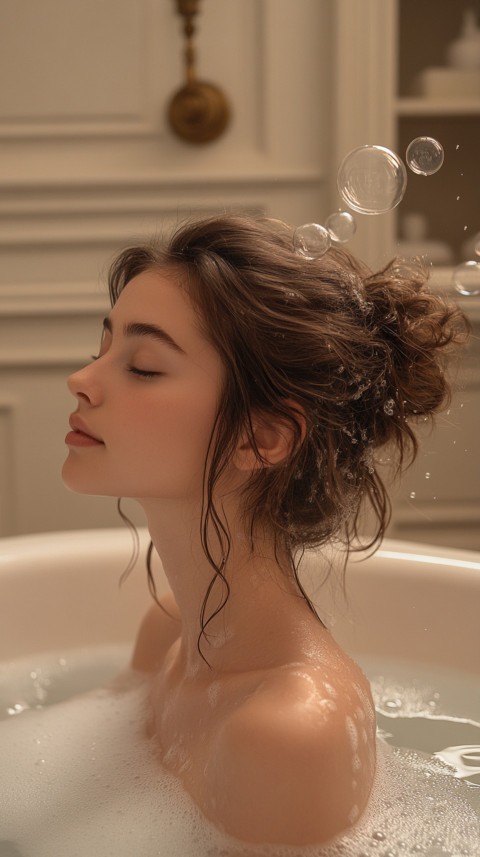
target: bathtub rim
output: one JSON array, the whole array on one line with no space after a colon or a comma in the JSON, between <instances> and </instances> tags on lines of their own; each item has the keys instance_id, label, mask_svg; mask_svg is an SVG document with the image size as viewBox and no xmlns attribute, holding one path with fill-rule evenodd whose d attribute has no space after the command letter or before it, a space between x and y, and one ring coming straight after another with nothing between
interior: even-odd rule
<instances>
[{"instance_id":1,"label":"bathtub rim","mask_svg":"<svg viewBox=\"0 0 480 857\"><path fill-rule=\"evenodd\" d=\"M480 601L480 553L386 539L372 556L352 556L347 571L347 602L334 578L318 589L320 602L314 593L319 612L337 640L353 657L377 653L379 648L389 657L444 664L480 674L480 624L476 618ZM133 642L142 615L152 602L143 572L144 556L150 539L146 528L139 528L140 556L137 566L120 591L117 583L131 556L132 538L129 530L118 528L100 528L22 535L0 539L0 593L11 592L6 600L0 595L0 661L54 648L50 642L64 633L71 642L65 648L81 646L86 622L89 626L93 645L101 642L105 633L105 643ZM45 587L60 598L59 614L54 619L55 629L35 613L36 604L45 604ZM18 597L23 598L25 614L23 624L31 628L35 640L27 644L14 617ZM405 630L401 654L392 637L391 625L394 619ZM446 634L449 611L459 615L458 632ZM306 576L315 564L317 552L308 552L305 564ZM157 565L158 593L169 588ZM96 567L78 568L94 554ZM92 599L87 586L93 579L98 598ZM377 600L379 607L372 622L372 600ZM385 608L393 590L395 603ZM68 568L64 559L75 550ZM68 594L71 580L75 588L73 596ZM72 596L75 600L76 610L71 609ZM108 616L108 629L104 628L106 612ZM438 603L432 603L432 592L437 597ZM98 566L104 567L105 574L99 574Z\"/></svg>"}]
</instances>

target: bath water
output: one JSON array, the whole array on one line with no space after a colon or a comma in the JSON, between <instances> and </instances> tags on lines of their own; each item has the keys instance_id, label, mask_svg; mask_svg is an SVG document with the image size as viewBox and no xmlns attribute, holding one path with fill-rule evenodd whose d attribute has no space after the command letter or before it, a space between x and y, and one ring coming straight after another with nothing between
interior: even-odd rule
<instances>
[{"instance_id":1,"label":"bath water","mask_svg":"<svg viewBox=\"0 0 480 857\"><path fill-rule=\"evenodd\" d=\"M480 682L476 676L408 664L358 659L371 681L378 715L378 766L370 806L353 829L323 847L250 846L223 835L204 818L175 777L159 768L144 730L149 683L137 673L124 690L104 687L128 661L129 647L104 647L35 656L0 666L0 758L4 785L0 795L0 857L231 857L419 857L478 857L480 850Z\"/></svg>"}]
</instances>

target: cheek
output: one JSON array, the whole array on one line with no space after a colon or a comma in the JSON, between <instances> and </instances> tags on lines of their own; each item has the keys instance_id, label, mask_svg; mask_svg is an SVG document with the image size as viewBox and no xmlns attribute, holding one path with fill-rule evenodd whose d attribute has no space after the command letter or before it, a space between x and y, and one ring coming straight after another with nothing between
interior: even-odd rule
<instances>
[{"instance_id":1,"label":"cheek","mask_svg":"<svg viewBox=\"0 0 480 857\"><path fill-rule=\"evenodd\" d=\"M135 418L130 424L125 436L127 451L129 446L131 460L140 458L146 468L154 469L156 474L186 476L190 475L195 480L203 473L204 463L215 419L217 403L213 397L197 398L191 395L177 396L179 395L164 396L161 403L155 400L143 403L137 407L132 403ZM132 450L136 450L136 454L132 455Z\"/></svg>"}]
</instances>

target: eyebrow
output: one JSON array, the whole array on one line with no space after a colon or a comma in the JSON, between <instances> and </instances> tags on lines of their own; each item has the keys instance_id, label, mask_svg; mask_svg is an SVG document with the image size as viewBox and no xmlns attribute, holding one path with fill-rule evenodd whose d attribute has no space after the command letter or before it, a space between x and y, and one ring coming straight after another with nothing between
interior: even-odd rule
<instances>
[{"instance_id":1,"label":"eyebrow","mask_svg":"<svg viewBox=\"0 0 480 857\"><path fill-rule=\"evenodd\" d=\"M181 347L164 329L152 324L140 322L131 322L124 325L123 330L124 335L128 337L133 337L138 336L151 338L162 343L167 345L178 353L185 354L185 352ZM103 327L112 334L112 322L107 316L103 321Z\"/></svg>"}]
</instances>

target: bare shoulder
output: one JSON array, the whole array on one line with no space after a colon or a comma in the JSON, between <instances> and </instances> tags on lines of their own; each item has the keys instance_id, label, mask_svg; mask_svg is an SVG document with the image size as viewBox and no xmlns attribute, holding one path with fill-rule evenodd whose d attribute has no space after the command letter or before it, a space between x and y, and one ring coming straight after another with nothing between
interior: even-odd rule
<instances>
[{"instance_id":1,"label":"bare shoulder","mask_svg":"<svg viewBox=\"0 0 480 857\"><path fill-rule=\"evenodd\" d=\"M155 671L162 665L166 652L179 636L181 627L178 608L172 593L169 592L158 598L166 613L155 603L149 608L142 621L137 635L131 662L131 667L136 670L147 672Z\"/></svg>"},{"instance_id":2,"label":"bare shoulder","mask_svg":"<svg viewBox=\"0 0 480 857\"><path fill-rule=\"evenodd\" d=\"M368 682L349 670L341 682L339 670L294 666L268 677L261 687L226 719L218 734L216 747L215 784L211 783L216 797L217 819L231 835L248 841L303 845L325 842L354 824L367 804L375 773L375 726L371 715Z\"/></svg>"}]
</instances>

